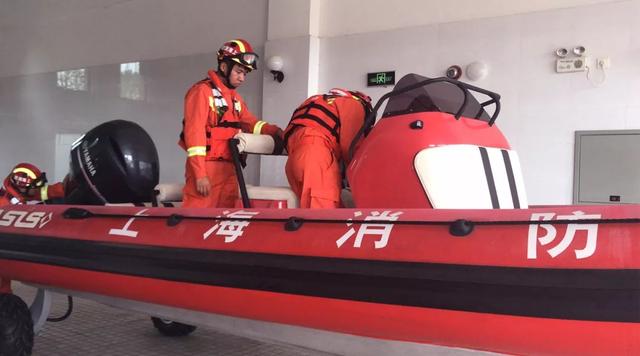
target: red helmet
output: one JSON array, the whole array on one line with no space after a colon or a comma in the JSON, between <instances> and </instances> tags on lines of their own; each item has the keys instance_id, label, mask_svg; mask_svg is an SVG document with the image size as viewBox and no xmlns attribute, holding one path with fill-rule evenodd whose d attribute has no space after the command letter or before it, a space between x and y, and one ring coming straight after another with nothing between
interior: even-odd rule
<instances>
[{"instance_id":1,"label":"red helmet","mask_svg":"<svg viewBox=\"0 0 640 356\"><path fill-rule=\"evenodd\" d=\"M370 97L364 93L359 91L350 91L350 92L352 95L363 103L363 105L367 105L371 106L371 101L372 101L371 97Z\"/></svg>"},{"instance_id":2,"label":"red helmet","mask_svg":"<svg viewBox=\"0 0 640 356\"><path fill-rule=\"evenodd\" d=\"M340 88L334 88L329 91L330 96L331 95L347 97L350 97L358 101L363 105L365 112L365 118L372 111L371 98L367 95L362 92L353 90L349 90Z\"/></svg>"},{"instance_id":3,"label":"red helmet","mask_svg":"<svg viewBox=\"0 0 640 356\"><path fill-rule=\"evenodd\" d=\"M367 95L359 91L343 89L344 88L334 88L329 91L329 95L348 97L350 97L356 100L360 101L364 104L371 104L371 98Z\"/></svg>"},{"instance_id":4,"label":"red helmet","mask_svg":"<svg viewBox=\"0 0 640 356\"><path fill-rule=\"evenodd\" d=\"M46 174L32 164L26 163L20 163L14 167L8 178L10 184L19 191L24 192L29 189L34 188L39 188L43 186L47 183Z\"/></svg>"},{"instance_id":5,"label":"red helmet","mask_svg":"<svg viewBox=\"0 0 640 356\"><path fill-rule=\"evenodd\" d=\"M253 50L250 44L246 40L240 39L236 39L224 43L217 53L218 64L226 60L229 60L241 65L248 69L249 71L257 69L257 62L259 57Z\"/></svg>"}]
</instances>

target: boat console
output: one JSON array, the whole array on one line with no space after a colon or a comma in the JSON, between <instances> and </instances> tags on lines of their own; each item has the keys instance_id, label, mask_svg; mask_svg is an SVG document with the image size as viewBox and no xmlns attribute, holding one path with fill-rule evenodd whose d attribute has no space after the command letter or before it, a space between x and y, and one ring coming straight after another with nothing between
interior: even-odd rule
<instances>
[{"instance_id":1,"label":"boat console","mask_svg":"<svg viewBox=\"0 0 640 356\"><path fill-rule=\"evenodd\" d=\"M413 73L402 78L391 92L381 97L352 144L350 151L352 158L346 172L356 207L368 208L500 209L527 208L527 201L518 156L510 147L505 137L495 124L500 108L500 96L496 93L464 83L446 78L429 79ZM379 120L375 120L385 100L389 100ZM475 96L489 98L481 103ZM491 115L486 109L493 107Z\"/></svg>"}]
</instances>

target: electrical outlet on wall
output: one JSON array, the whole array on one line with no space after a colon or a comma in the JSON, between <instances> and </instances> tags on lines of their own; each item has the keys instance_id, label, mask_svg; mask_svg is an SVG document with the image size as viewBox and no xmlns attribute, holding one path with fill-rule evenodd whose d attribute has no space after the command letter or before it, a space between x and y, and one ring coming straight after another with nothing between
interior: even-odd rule
<instances>
[{"instance_id":1,"label":"electrical outlet on wall","mask_svg":"<svg viewBox=\"0 0 640 356\"><path fill-rule=\"evenodd\" d=\"M596 61L596 67L599 69L606 69L610 68L611 64L610 59L609 57L605 57L601 58L598 58Z\"/></svg>"},{"instance_id":2,"label":"electrical outlet on wall","mask_svg":"<svg viewBox=\"0 0 640 356\"><path fill-rule=\"evenodd\" d=\"M556 72L561 73L578 72L585 71L589 64L589 57L575 57L577 58L557 59L556 64Z\"/></svg>"}]
</instances>

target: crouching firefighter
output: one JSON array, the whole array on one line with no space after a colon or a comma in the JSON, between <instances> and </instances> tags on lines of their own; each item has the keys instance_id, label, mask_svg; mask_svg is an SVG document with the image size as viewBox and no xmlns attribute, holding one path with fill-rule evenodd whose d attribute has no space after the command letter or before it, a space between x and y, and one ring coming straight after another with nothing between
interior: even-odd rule
<instances>
[{"instance_id":1,"label":"crouching firefighter","mask_svg":"<svg viewBox=\"0 0 640 356\"><path fill-rule=\"evenodd\" d=\"M47 185L47 181L46 174L32 164L26 163L20 163L13 168L0 187L0 207L9 205L28 204L36 204L42 202L47 202L53 200L63 199L65 195L63 183L58 183L51 185ZM10 279L0 277L0 293L10 293L12 292Z\"/></svg>"},{"instance_id":2,"label":"crouching firefighter","mask_svg":"<svg viewBox=\"0 0 640 356\"><path fill-rule=\"evenodd\" d=\"M58 183L51 185L47 185L46 173L42 171L34 165L27 163L20 163L13 168L11 172L5 179L0 189L0 206L15 204L33 204L41 202L45 202L56 199L61 199L65 197L64 184Z\"/></svg>"},{"instance_id":3,"label":"crouching firefighter","mask_svg":"<svg viewBox=\"0 0 640 356\"><path fill-rule=\"evenodd\" d=\"M340 164L347 165L348 153L351 143L359 130L363 125L365 118L371 111L371 98L361 92L335 88L326 94L312 96L294 111L292 118L285 131L285 142L288 153L288 159L285 167L287 178L292 189L299 199L301 208L337 208L340 204L340 193L342 185Z\"/></svg>"},{"instance_id":4,"label":"crouching firefighter","mask_svg":"<svg viewBox=\"0 0 640 356\"><path fill-rule=\"evenodd\" d=\"M257 119L248 109L243 99L235 90L244 82L247 74L257 68L258 56L247 41L239 39L224 43L217 53L218 66L217 71L209 70L208 77L193 85L185 96L183 130L180 136L179 144L187 153L185 175L186 181L183 191L183 207L233 207L238 197L238 185L228 141L240 132L271 135L277 141L282 141L283 132L279 127Z\"/></svg>"}]
</instances>

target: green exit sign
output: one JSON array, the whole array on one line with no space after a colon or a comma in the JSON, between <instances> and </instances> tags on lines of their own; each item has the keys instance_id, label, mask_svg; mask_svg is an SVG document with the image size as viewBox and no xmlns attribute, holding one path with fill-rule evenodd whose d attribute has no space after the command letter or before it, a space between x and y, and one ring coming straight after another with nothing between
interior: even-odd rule
<instances>
[{"instance_id":1,"label":"green exit sign","mask_svg":"<svg viewBox=\"0 0 640 356\"><path fill-rule=\"evenodd\" d=\"M395 85L395 71L387 71L385 72L376 72L367 74L367 87L376 86L380 86Z\"/></svg>"}]
</instances>

